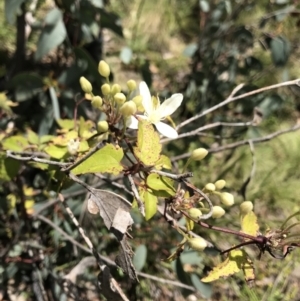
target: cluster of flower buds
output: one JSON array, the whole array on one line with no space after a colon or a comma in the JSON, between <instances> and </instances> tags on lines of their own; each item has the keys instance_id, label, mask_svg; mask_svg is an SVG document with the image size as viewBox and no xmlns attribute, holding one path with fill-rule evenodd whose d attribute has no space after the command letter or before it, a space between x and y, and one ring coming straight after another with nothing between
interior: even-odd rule
<instances>
[{"instance_id":1,"label":"cluster of flower buds","mask_svg":"<svg viewBox=\"0 0 300 301\"><path fill-rule=\"evenodd\" d=\"M137 85L135 81L131 79L127 81L128 92L129 90L128 97L123 93L121 92L121 88L119 84L109 84L110 69L109 65L105 61L101 60L98 66L98 70L99 74L105 78L106 82L101 87L102 97L98 95L94 95L92 85L83 75L80 79L80 84L81 88L85 93L85 98L91 101L91 105L96 109L101 110L106 116L106 120L102 120L98 122L97 127L98 133L105 133L109 131L110 125L115 125L121 121L122 126L126 126L126 122L130 116L134 115L138 110L142 112L143 110L142 101L142 97L139 95L129 99L133 91L137 90Z\"/></svg>"}]
</instances>

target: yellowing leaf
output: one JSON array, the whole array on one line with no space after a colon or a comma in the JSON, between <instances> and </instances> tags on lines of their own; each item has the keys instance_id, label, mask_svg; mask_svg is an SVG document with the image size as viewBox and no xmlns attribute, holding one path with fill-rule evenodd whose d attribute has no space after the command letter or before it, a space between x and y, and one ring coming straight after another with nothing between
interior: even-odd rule
<instances>
[{"instance_id":1,"label":"yellowing leaf","mask_svg":"<svg viewBox=\"0 0 300 301\"><path fill-rule=\"evenodd\" d=\"M45 147L44 151L53 158L57 159L61 159L62 158L66 155L68 151L67 152L67 147L62 146L50 145L46 147Z\"/></svg>"},{"instance_id":2,"label":"yellowing leaf","mask_svg":"<svg viewBox=\"0 0 300 301\"><path fill-rule=\"evenodd\" d=\"M103 172L115 174L119 174L123 169L123 168L120 162L123 157L123 149L115 146L111 144L107 144L101 149L96 152L91 156L72 170L75 175L79 174L92 173Z\"/></svg>"},{"instance_id":3,"label":"yellowing leaf","mask_svg":"<svg viewBox=\"0 0 300 301\"><path fill-rule=\"evenodd\" d=\"M247 260L243 263L242 268L245 278L246 281L248 282L254 280L255 278L253 263L247 256Z\"/></svg>"},{"instance_id":4,"label":"yellowing leaf","mask_svg":"<svg viewBox=\"0 0 300 301\"><path fill-rule=\"evenodd\" d=\"M176 190L174 187L174 182L172 179L158 175L159 174L151 173L147 178L146 183L148 187L152 189L156 192L155 195L158 196L163 197L174 196L176 192Z\"/></svg>"},{"instance_id":5,"label":"yellowing leaf","mask_svg":"<svg viewBox=\"0 0 300 301\"><path fill-rule=\"evenodd\" d=\"M78 133L75 131L70 131L63 135L60 135L52 139L52 141L55 145L62 146L67 146L71 139L75 140L76 139L78 138Z\"/></svg>"},{"instance_id":6,"label":"yellowing leaf","mask_svg":"<svg viewBox=\"0 0 300 301\"><path fill-rule=\"evenodd\" d=\"M157 211L157 206L158 198L150 192L148 191L146 191L143 196L145 204L145 219L148 220L152 218L155 214Z\"/></svg>"},{"instance_id":7,"label":"yellowing leaf","mask_svg":"<svg viewBox=\"0 0 300 301\"><path fill-rule=\"evenodd\" d=\"M18 103L15 103L10 100L8 100L6 94L2 92L1 94L0 92L0 110L2 109L6 114L10 115L14 114L13 113L10 107L13 107L18 106Z\"/></svg>"},{"instance_id":8,"label":"yellowing leaf","mask_svg":"<svg viewBox=\"0 0 300 301\"><path fill-rule=\"evenodd\" d=\"M3 141L2 145L5 150L18 151L22 151L26 149L29 145L29 144L26 138L20 135L15 135L17 136L12 136L8 138Z\"/></svg>"},{"instance_id":9,"label":"yellowing leaf","mask_svg":"<svg viewBox=\"0 0 300 301\"><path fill-rule=\"evenodd\" d=\"M246 214L247 215L242 216L241 224L242 230L245 233L256 237L259 230L259 226L257 222L257 218L254 212L252 211L251 211Z\"/></svg>"},{"instance_id":10,"label":"yellowing leaf","mask_svg":"<svg viewBox=\"0 0 300 301\"><path fill-rule=\"evenodd\" d=\"M69 130L74 129L74 126L75 124L73 119L57 119L56 121L58 124L62 129L66 129Z\"/></svg>"},{"instance_id":11,"label":"yellowing leaf","mask_svg":"<svg viewBox=\"0 0 300 301\"><path fill-rule=\"evenodd\" d=\"M160 153L162 147L160 143L159 135L154 129L153 125L149 122L145 120L141 120L138 124L138 128L137 147L134 147L134 152L137 158L138 158L146 165L153 165L157 162L160 157Z\"/></svg>"},{"instance_id":12,"label":"yellowing leaf","mask_svg":"<svg viewBox=\"0 0 300 301\"><path fill-rule=\"evenodd\" d=\"M167 169L171 169L172 167L170 158L164 155L161 155L159 159L155 163L155 169L160 170L163 168Z\"/></svg>"},{"instance_id":13,"label":"yellowing leaf","mask_svg":"<svg viewBox=\"0 0 300 301\"><path fill-rule=\"evenodd\" d=\"M245 251L240 249L236 249L238 250L232 250L229 254L228 258L217 266L211 271L209 272L208 276L205 277L200 280L203 282L211 282L216 280L220 278L221 277L227 277L232 275L238 272L245 267L245 264L248 264L248 260L247 255Z\"/></svg>"},{"instance_id":14,"label":"yellowing leaf","mask_svg":"<svg viewBox=\"0 0 300 301\"><path fill-rule=\"evenodd\" d=\"M83 117L80 117L79 132L79 136L85 139L88 139L97 133L97 132L95 129L95 123L89 120L85 121Z\"/></svg>"}]
</instances>

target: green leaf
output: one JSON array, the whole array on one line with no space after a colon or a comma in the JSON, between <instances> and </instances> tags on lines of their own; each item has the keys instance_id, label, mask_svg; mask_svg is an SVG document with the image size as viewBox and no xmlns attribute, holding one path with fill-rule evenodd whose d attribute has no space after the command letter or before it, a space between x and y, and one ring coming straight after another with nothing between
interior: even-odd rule
<instances>
[{"instance_id":1,"label":"green leaf","mask_svg":"<svg viewBox=\"0 0 300 301\"><path fill-rule=\"evenodd\" d=\"M12 25L15 23L16 19L17 16L20 15L21 11L21 6L24 1L25 3L25 0L5 0L5 16L7 21Z\"/></svg>"},{"instance_id":2,"label":"green leaf","mask_svg":"<svg viewBox=\"0 0 300 301\"><path fill-rule=\"evenodd\" d=\"M74 129L74 119L59 119L55 121L59 124L58 125L63 129L65 129L69 130Z\"/></svg>"},{"instance_id":3,"label":"green leaf","mask_svg":"<svg viewBox=\"0 0 300 301\"><path fill-rule=\"evenodd\" d=\"M134 147L134 152L137 157L146 165L154 165L159 160L160 156L161 149L162 147L160 143L159 135L151 123L145 120L140 120L138 126L137 147Z\"/></svg>"},{"instance_id":4,"label":"green leaf","mask_svg":"<svg viewBox=\"0 0 300 301\"><path fill-rule=\"evenodd\" d=\"M192 274L191 277L192 284L193 284L195 288L199 291L202 296L207 299L211 298L212 294L212 286L209 284L201 282L197 275L196 274Z\"/></svg>"},{"instance_id":5,"label":"green leaf","mask_svg":"<svg viewBox=\"0 0 300 301\"><path fill-rule=\"evenodd\" d=\"M33 131L29 129L27 131L27 138L29 143L31 144L38 145L39 143L39 136Z\"/></svg>"},{"instance_id":6,"label":"green leaf","mask_svg":"<svg viewBox=\"0 0 300 301\"><path fill-rule=\"evenodd\" d=\"M147 256L147 248L145 245L141 245L137 247L134 254L133 261L134 266L137 271L141 271L143 268L146 262Z\"/></svg>"},{"instance_id":7,"label":"green leaf","mask_svg":"<svg viewBox=\"0 0 300 301\"><path fill-rule=\"evenodd\" d=\"M257 218L254 212L252 211L251 211L246 214L247 215L242 216L241 225L242 231L247 234L254 236L257 236L257 234L259 230L259 226L257 222Z\"/></svg>"},{"instance_id":8,"label":"green leaf","mask_svg":"<svg viewBox=\"0 0 300 301\"><path fill-rule=\"evenodd\" d=\"M158 200L156 196L150 192L146 190L143 196L144 201L145 205L145 219L148 220L152 218L155 214L157 211L157 204Z\"/></svg>"},{"instance_id":9,"label":"green leaf","mask_svg":"<svg viewBox=\"0 0 300 301\"><path fill-rule=\"evenodd\" d=\"M66 29L64 23L62 19L62 13L59 9L55 8L53 10L49 12L45 19L47 19L51 13L51 17L50 19L52 22L55 18L56 19L58 20L52 25L46 25L43 29L39 38L38 44L37 46L37 50L35 53L35 58L36 60L40 60L43 56L49 53L49 51L60 45L65 39L67 35Z\"/></svg>"},{"instance_id":10,"label":"green leaf","mask_svg":"<svg viewBox=\"0 0 300 301\"><path fill-rule=\"evenodd\" d=\"M148 187L156 191L158 193L154 195L163 197L174 196L176 192L176 190L174 187L174 182L172 179L158 175L159 174L151 173L147 178L146 183Z\"/></svg>"},{"instance_id":11,"label":"green leaf","mask_svg":"<svg viewBox=\"0 0 300 301\"><path fill-rule=\"evenodd\" d=\"M158 158L158 162L157 160L155 164L155 169L160 170L163 168L166 169L171 169L172 167L171 161L170 158L164 155L161 155L159 159Z\"/></svg>"},{"instance_id":12,"label":"green leaf","mask_svg":"<svg viewBox=\"0 0 300 301\"><path fill-rule=\"evenodd\" d=\"M45 147L44 151L53 158L57 159L61 159L68 153L67 148L66 146L62 146L50 145Z\"/></svg>"},{"instance_id":13,"label":"green leaf","mask_svg":"<svg viewBox=\"0 0 300 301\"><path fill-rule=\"evenodd\" d=\"M12 136L4 140L2 144L3 148L3 149L7 150L16 151L22 151L28 147L29 146L28 142L26 138L20 135L16 135L18 136Z\"/></svg>"},{"instance_id":14,"label":"green leaf","mask_svg":"<svg viewBox=\"0 0 300 301\"><path fill-rule=\"evenodd\" d=\"M103 172L115 174L122 172L123 168L120 162L123 157L123 149L115 146L111 144L106 144L103 148L96 152L90 157L73 169L72 171L75 175L79 174L92 173Z\"/></svg>"},{"instance_id":15,"label":"green leaf","mask_svg":"<svg viewBox=\"0 0 300 301\"><path fill-rule=\"evenodd\" d=\"M284 38L279 36L272 39L270 43L272 58L273 62L276 67L280 67L284 66L287 62L290 54L291 47L289 41Z\"/></svg>"},{"instance_id":16,"label":"green leaf","mask_svg":"<svg viewBox=\"0 0 300 301\"><path fill-rule=\"evenodd\" d=\"M0 179L5 181L9 181L13 179L17 174L19 170L21 163L21 162L11 158L7 158L6 156L7 155L3 153L1 154L0 155Z\"/></svg>"},{"instance_id":17,"label":"green leaf","mask_svg":"<svg viewBox=\"0 0 300 301\"><path fill-rule=\"evenodd\" d=\"M131 62L133 53L132 52L131 48L127 47L123 47L121 51L120 56L121 61L125 64L129 64Z\"/></svg>"}]
</instances>

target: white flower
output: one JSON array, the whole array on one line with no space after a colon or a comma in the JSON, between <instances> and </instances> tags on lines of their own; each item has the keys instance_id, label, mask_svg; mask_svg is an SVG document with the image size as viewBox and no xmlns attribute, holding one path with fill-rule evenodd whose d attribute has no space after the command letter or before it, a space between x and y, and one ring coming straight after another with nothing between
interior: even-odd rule
<instances>
[{"instance_id":1,"label":"white flower","mask_svg":"<svg viewBox=\"0 0 300 301\"><path fill-rule=\"evenodd\" d=\"M143 108L144 106L145 111L144 115L136 115L149 121L154 124L159 133L169 138L176 138L178 135L177 131L172 127L160 121L163 120L168 116L174 113L176 109L180 106L183 99L183 95L179 93L173 94L170 98L166 100L161 104L157 97L157 101L153 101L148 87L145 82L141 82L139 86L140 94L143 98L142 102ZM128 127L132 129L138 129L138 121L135 117L131 116L128 123Z\"/></svg>"}]
</instances>

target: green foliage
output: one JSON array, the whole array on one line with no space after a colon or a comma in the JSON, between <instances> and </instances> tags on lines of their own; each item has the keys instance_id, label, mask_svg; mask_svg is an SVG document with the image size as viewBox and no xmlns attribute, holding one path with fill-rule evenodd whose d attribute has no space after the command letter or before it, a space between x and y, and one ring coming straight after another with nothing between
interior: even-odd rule
<instances>
[{"instance_id":1,"label":"green foliage","mask_svg":"<svg viewBox=\"0 0 300 301\"><path fill-rule=\"evenodd\" d=\"M122 272L110 267L111 277L103 272L97 276L104 289L95 299L117 299L108 278L121 283L126 295L132 291L136 300L172 299L202 298L216 300L220 294L226 299L226 285L222 282L207 283L224 277L238 300L244 293L252 299L284 300L284 292L289 292L289 300L296 300L297 292L292 285L279 285L270 291L261 286L250 292L238 280L242 270L247 283L256 277L259 283L281 271L288 283L292 283L293 248L299 247L297 189L299 174L298 133L291 133L257 147L256 143L273 139L272 133L289 128L298 111L298 85L296 81L278 85L277 89L267 86L299 77L299 71L294 63L299 51L297 37L299 17L297 4L290 5L289 1L279 1L254 3L247 1L133 1L129 2L93 0L78 3L68 0L59 0L54 7L49 7L48 1L5 1L5 11L0 12L15 29L2 26L0 33L2 38L0 68L0 172L1 254L6 254L0 266L1 282L15 292L24 286L27 300L37 293L31 289L31 280L40 279L39 283L57 299L66 298L68 293L59 284L63 277L73 282L77 300L88 300L88 290L98 291L93 284L99 271L91 264L84 264L87 249L80 242L84 231L93 245L85 241L101 266L96 252L104 256L104 263L114 258ZM150 279L140 277L140 283L132 287L127 279L136 280L139 271L163 278L178 278L181 283L156 284L157 294L152 293ZM185 94L174 121L158 108L178 100L179 91ZM26 21L32 33L24 35L25 14L33 16L33 22ZM282 270L282 261L275 262L275 258L285 259L290 269ZM161 137L168 126L177 135ZM146 83L161 93L148 95ZM16 46L12 43L10 30L18 35ZM68 205L71 213L56 204L58 200ZM259 262L253 254L254 247L262 258ZM86 192L90 194L87 201L87 210L83 205ZM223 257L220 264L214 256L220 253ZM66 212L80 221L70 220ZM159 99L168 99L160 105ZM136 89L141 79L145 81ZM167 113L173 113L169 105ZM266 270L263 264L272 266Z\"/></svg>"}]
</instances>

